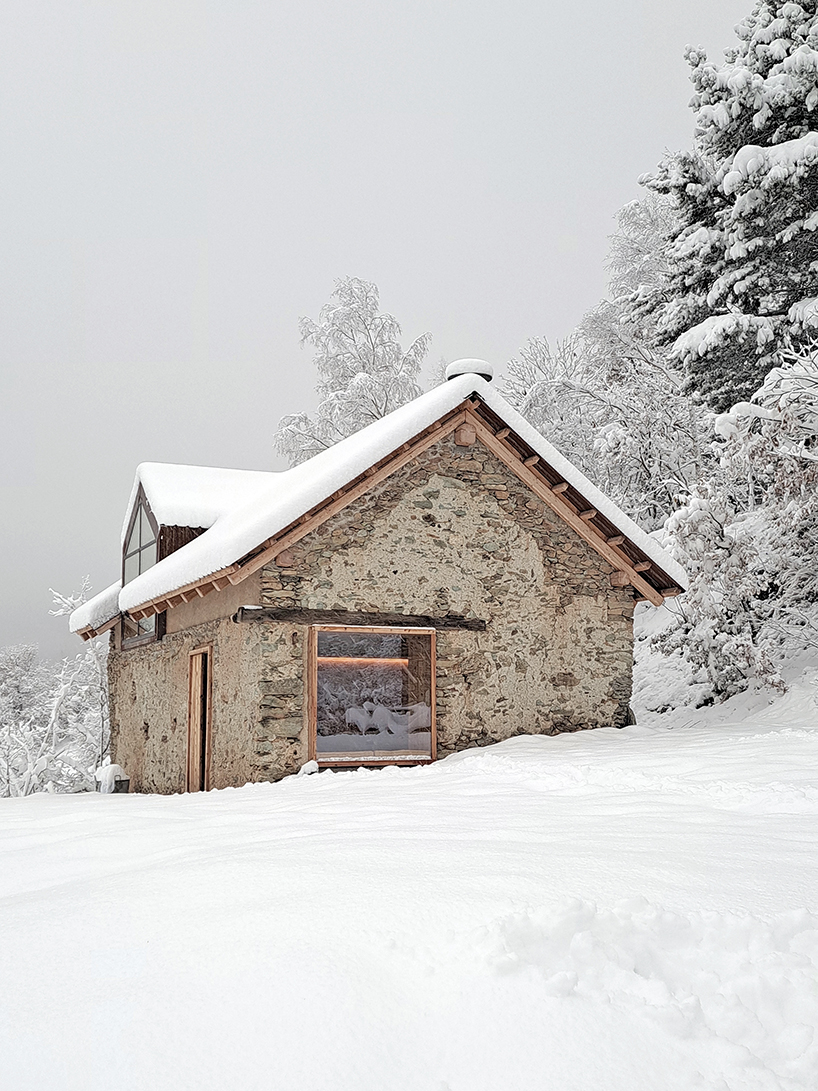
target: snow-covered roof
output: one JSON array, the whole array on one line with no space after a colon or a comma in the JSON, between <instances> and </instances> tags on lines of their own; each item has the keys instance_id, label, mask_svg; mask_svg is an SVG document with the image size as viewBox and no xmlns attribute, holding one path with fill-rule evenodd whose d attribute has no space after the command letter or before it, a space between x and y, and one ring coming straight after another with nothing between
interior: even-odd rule
<instances>
[{"instance_id":1,"label":"snow-covered roof","mask_svg":"<svg viewBox=\"0 0 818 1091\"><path fill-rule=\"evenodd\" d=\"M71 613L69 620L69 628L72 633L87 629L98 631L119 614L119 595L121 587L121 580L117 581L80 606Z\"/></svg>"},{"instance_id":2,"label":"snow-covered roof","mask_svg":"<svg viewBox=\"0 0 818 1091\"><path fill-rule=\"evenodd\" d=\"M122 587L118 602L120 611L134 609L229 567L288 526L457 407L474 393L549 465L680 587L688 586L684 571L659 544L640 528L547 441L506 400L490 383L474 373L457 376L303 463L282 473L223 471L193 467L170 467L143 463L133 495L141 480L158 522L209 527L203 534ZM209 474L214 484L214 498L204 498ZM187 500L183 494L188 483L195 495ZM76 622L77 611L72 617L72 629L82 628Z\"/></svg>"}]
</instances>

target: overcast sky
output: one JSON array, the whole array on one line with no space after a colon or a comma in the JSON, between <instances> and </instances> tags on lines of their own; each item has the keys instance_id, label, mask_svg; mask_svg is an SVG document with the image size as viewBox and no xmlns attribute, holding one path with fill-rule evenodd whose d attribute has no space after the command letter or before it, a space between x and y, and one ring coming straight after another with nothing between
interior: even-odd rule
<instances>
[{"instance_id":1,"label":"overcast sky","mask_svg":"<svg viewBox=\"0 0 818 1091\"><path fill-rule=\"evenodd\" d=\"M479 0L407 0L403 3L332 0L5 0L0 15L0 235L0 466L1 644L38 641L49 658L79 650L63 619L49 619L49 585L70 592L87 573L98 591L117 577L120 527L136 464L146 460L262 468L276 466L270 437L280 415L311 406L314 377L309 352L298 347L298 317L317 314L339 276L355 275L378 283L383 307L398 316L408 340L429 329L434 336L430 361L476 355L502 366L531 335L563 336L604 293L606 240L618 208L639 195L638 175L653 168L665 150L689 145L692 126L684 45L703 44L718 59L752 0Z\"/></svg>"}]
</instances>

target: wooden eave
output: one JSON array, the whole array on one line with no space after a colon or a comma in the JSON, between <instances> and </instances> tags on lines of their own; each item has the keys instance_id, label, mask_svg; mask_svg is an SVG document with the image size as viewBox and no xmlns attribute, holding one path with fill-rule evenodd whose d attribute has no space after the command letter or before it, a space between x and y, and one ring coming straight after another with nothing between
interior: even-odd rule
<instances>
[{"instance_id":1,"label":"wooden eave","mask_svg":"<svg viewBox=\"0 0 818 1091\"><path fill-rule=\"evenodd\" d=\"M478 439L508 467L569 526L614 568L612 585L633 587L635 600L650 600L655 606L684 590L613 523L594 508L590 502L483 402L479 395L473 394L461 404L379 461L241 558L224 568L129 610L127 614L138 620L223 588L229 584L237 584L279 556L283 567L290 566L286 551L305 536L440 440L466 423L473 428Z\"/></svg>"},{"instance_id":2,"label":"wooden eave","mask_svg":"<svg viewBox=\"0 0 818 1091\"><path fill-rule=\"evenodd\" d=\"M80 636L85 642L97 637L109 631L116 625L119 620L121 615L118 611L113 617L103 624L96 628L89 626L77 630L76 635Z\"/></svg>"}]
</instances>

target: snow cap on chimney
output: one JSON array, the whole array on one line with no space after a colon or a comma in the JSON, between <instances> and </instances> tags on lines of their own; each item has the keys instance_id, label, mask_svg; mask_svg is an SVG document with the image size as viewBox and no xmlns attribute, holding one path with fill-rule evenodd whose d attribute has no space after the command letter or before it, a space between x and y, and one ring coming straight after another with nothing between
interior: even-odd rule
<instances>
[{"instance_id":1,"label":"snow cap on chimney","mask_svg":"<svg viewBox=\"0 0 818 1091\"><path fill-rule=\"evenodd\" d=\"M489 382L493 379L494 371L492 364L480 359L460 359L449 364L446 369L445 374L447 380L466 374L477 374Z\"/></svg>"}]
</instances>

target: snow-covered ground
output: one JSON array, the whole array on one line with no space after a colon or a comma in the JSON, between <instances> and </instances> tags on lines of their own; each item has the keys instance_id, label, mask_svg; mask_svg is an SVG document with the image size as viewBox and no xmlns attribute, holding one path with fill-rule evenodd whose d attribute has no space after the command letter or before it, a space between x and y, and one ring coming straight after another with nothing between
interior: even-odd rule
<instances>
[{"instance_id":1,"label":"snow-covered ground","mask_svg":"<svg viewBox=\"0 0 818 1091\"><path fill-rule=\"evenodd\" d=\"M759 1091L812 1091L818 1084L818 672L813 664L781 699L752 694L717 708L649 716L637 727L547 738L522 738L417 769L329 773L196 796L40 796L0 801L0 1086L18 1089L285 1089L289 1091L688 1091L693 1088Z\"/></svg>"}]
</instances>

